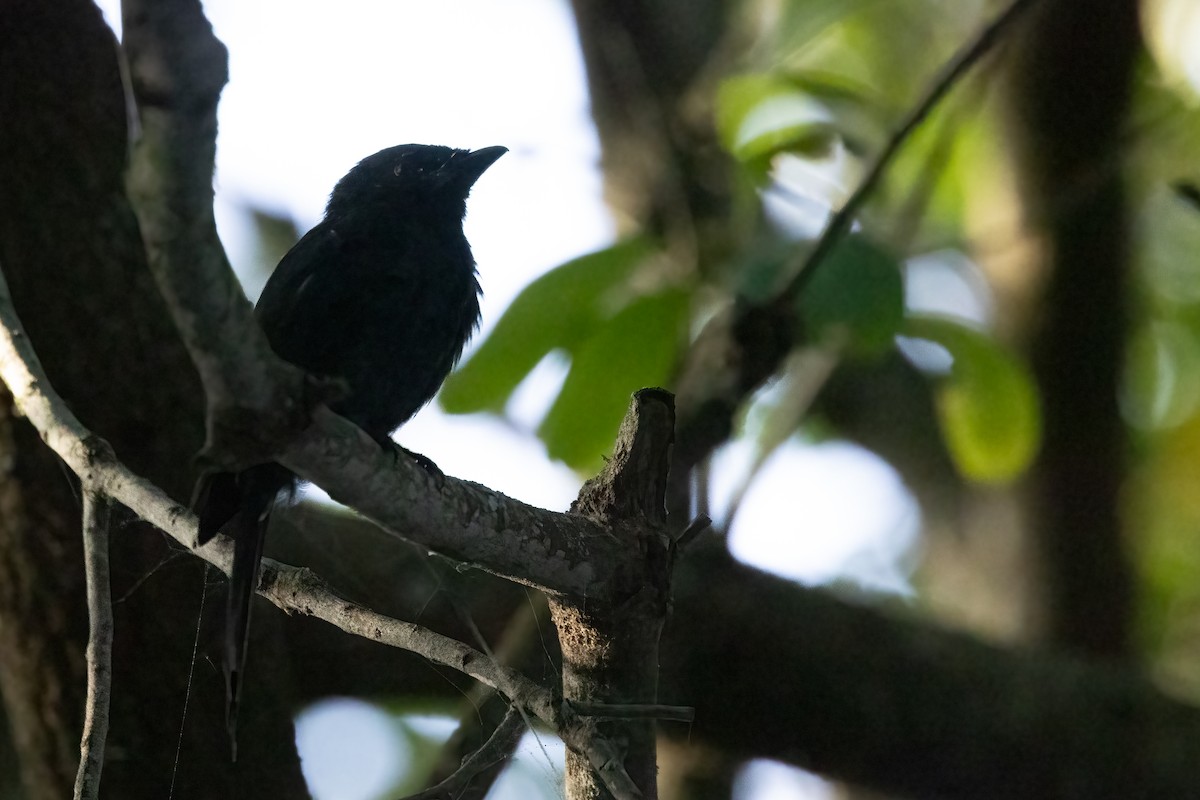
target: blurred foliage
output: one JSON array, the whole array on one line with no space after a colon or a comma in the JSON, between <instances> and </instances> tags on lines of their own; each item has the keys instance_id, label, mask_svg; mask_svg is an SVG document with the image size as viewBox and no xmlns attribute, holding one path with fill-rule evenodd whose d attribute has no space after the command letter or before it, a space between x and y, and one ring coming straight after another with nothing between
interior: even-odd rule
<instances>
[{"instance_id":1,"label":"blurred foliage","mask_svg":"<svg viewBox=\"0 0 1200 800\"><path fill-rule=\"evenodd\" d=\"M745 75L728 78L718 90L716 101L716 125L723 145L734 156L752 170L755 177L766 178L769 172L771 158L780 153L797 153L809 156L820 156L828 153L837 135L832 115L825 105L814 99L813 93L792 82L786 75ZM845 97L853 98L851 91L846 89Z\"/></svg>"},{"instance_id":2,"label":"blurred foliage","mask_svg":"<svg viewBox=\"0 0 1200 800\"><path fill-rule=\"evenodd\" d=\"M611 451L614 434L628 407L631 393L638 388L666 384L684 343L689 305L688 293L674 289L639 297L610 318L572 353L571 368L557 398L538 429L551 457L588 471L595 471Z\"/></svg>"},{"instance_id":3,"label":"blurred foliage","mask_svg":"<svg viewBox=\"0 0 1200 800\"><path fill-rule=\"evenodd\" d=\"M904 299L901 271L895 259L865 237L852 234L837 245L814 275L799 299L800 316L810 341L818 344L829 341L830 337L845 338L849 352L861 355L877 355L892 347L904 315Z\"/></svg>"},{"instance_id":4,"label":"blurred foliage","mask_svg":"<svg viewBox=\"0 0 1200 800\"><path fill-rule=\"evenodd\" d=\"M685 340L690 292L675 287L644 294L634 290L631 280L655 253L645 239L632 239L566 263L532 282L514 301L474 356L447 380L440 395L441 406L450 413L501 412L518 385L539 362L552 351L561 350L572 360L565 382L537 432L553 457L583 471L594 470L611 448L612 435L619 424L633 390L667 383Z\"/></svg>"},{"instance_id":5,"label":"blurred foliage","mask_svg":"<svg viewBox=\"0 0 1200 800\"><path fill-rule=\"evenodd\" d=\"M644 279L667 261L660 244L637 238L564 264L531 284L516 299L478 351L446 384L440 402L449 413L502 413L514 391L544 357L557 350L571 361L567 378L537 431L551 455L584 472L593 469L610 445L629 394L642 385L669 384L685 351L687 331L738 296L763 302L786 285L811 243L785 227L770 223L759 204L753 226L729 219L740 243L717 278L664 282ZM742 173L735 178L764 192L779 186L776 167L787 158L811 162L833 182L848 187L865 160L881 147L897 118L923 89L922 83L981 21L981 4L861 2L785 3L767 13L739 71L715 84L712 126ZM968 187L982 164L998 161L992 120L980 112L978 95L965 104L951 102L916 133L862 219L869 227L840 242L820 265L798 303L804 331L812 346L833 347L838 357L870 357L890 350L904 317L902 266L925 226L934 226L938 245L961 241ZM989 480L1016 475L1035 445L1037 425L1021 414L1023 434L1034 436L1005 455L983 445L979 429L963 422L991 417L994 407L975 408L979 393L961 389L976 384L963 377L942 408L960 455L971 454L964 473ZM849 154L843 169L829 175L833 151ZM903 230L893 229L897 219L913 222ZM824 191L829 206L840 200Z\"/></svg>"},{"instance_id":6,"label":"blurred foliage","mask_svg":"<svg viewBox=\"0 0 1200 800\"><path fill-rule=\"evenodd\" d=\"M645 384L672 385L692 335L737 297L764 302L787 285L830 211L843 202L903 117L951 55L977 32L998 6L983 0L778 0L745 4L737 40L738 53L708 91L712 130L734 163L733 194L720 265L679 264L679 249L668 242L634 239L563 265L527 287L471 360L448 383L441 399L447 411L501 413L516 387L547 354L556 351L570 359L571 370L538 430L552 455L585 472L608 450L629 393ZM954 358L949 373L927 372L946 451L968 481L990 483L1018 480L1040 447L1039 397L1025 360L1025 328L1037 311L1020 306L1040 280L1019 257L1025 243L1004 126L999 62L986 60L959 84L906 143L854 223L853 234L819 265L799 303L804 340L779 381L793 396L769 424L743 430L768 452L810 420L811 397L837 360L869 358L891 350L897 332L938 343ZM1127 140L1137 271L1122 406L1134 438L1127 507L1146 581L1145 627L1151 651L1166 660L1182 646L1200 654L1200 473L1200 210L1194 188L1200 181L1200 96L1180 78L1187 51L1154 46L1139 70ZM935 318L904 305L904 262L948 249L977 265L993 286L981 305L995 309L995 319ZM1156 11L1165 1L1147 7L1146 29L1155 42Z\"/></svg>"},{"instance_id":7,"label":"blurred foliage","mask_svg":"<svg viewBox=\"0 0 1200 800\"><path fill-rule=\"evenodd\" d=\"M570 261L544 274L521 292L471 359L447 380L440 394L441 406L450 413L501 412L512 393L529 372L551 351L560 349L573 354L611 323L612 319L628 302L637 299L628 286L629 277L654 251L645 239L632 239Z\"/></svg>"},{"instance_id":8,"label":"blurred foliage","mask_svg":"<svg viewBox=\"0 0 1200 800\"><path fill-rule=\"evenodd\" d=\"M1031 464L1040 441L1041 420L1033 377L1018 357L1001 346L995 339L950 319L915 314L909 316L903 329L903 335L936 343L948 351L954 361L949 374L937 380L937 402L939 418L950 453L963 476L981 482L1004 482L1016 478Z\"/></svg>"},{"instance_id":9,"label":"blurred foliage","mask_svg":"<svg viewBox=\"0 0 1200 800\"><path fill-rule=\"evenodd\" d=\"M250 285L261 285L267 278L274 267L299 239L302 232L292 217L260 207L245 206L242 210L249 215L255 234L253 238L254 250L248 255L247 262L255 268L255 274L242 278Z\"/></svg>"}]
</instances>

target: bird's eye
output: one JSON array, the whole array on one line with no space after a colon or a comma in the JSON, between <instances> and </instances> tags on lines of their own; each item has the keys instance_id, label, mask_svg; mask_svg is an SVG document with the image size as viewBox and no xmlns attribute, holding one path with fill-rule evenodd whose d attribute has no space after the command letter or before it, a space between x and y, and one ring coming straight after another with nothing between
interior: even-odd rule
<instances>
[{"instance_id":1,"label":"bird's eye","mask_svg":"<svg viewBox=\"0 0 1200 800\"><path fill-rule=\"evenodd\" d=\"M394 166L393 171L394 176L398 176L401 174L403 165L398 163Z\"/></svg>"}]
</instances>

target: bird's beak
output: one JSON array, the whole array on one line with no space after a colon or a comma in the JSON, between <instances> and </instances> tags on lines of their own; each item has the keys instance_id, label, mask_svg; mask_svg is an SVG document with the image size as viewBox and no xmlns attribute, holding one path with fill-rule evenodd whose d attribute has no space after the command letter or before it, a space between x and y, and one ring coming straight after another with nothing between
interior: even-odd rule
<instances>
[{"instance_id":1,"label":"bird's beak","mask_svg":"<svg viewBox=\"0 0 1200 800\"><path fill-rule=\"evenodd\" d=\"M473 151L452 161L454 180L466 188L474 184L483 173L497 160L509 150L504 146L492 146Z\"/></svg>"}]
</instances>

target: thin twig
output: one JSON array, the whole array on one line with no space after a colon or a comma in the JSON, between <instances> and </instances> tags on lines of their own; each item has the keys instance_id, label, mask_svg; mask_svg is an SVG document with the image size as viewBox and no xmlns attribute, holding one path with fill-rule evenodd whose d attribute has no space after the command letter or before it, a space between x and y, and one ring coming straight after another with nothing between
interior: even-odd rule
<instances>
[{"instance_id":1,"label":"thin twig","mask_svg":"<svg viewBox=\"0 0 1200 800\"><path fill-rule=\"evenodd\" d=\"M519 705L550 726L557 726L558 709L551 693L515 669L503 666L482 652L464 643L409 622L391 618L338 596L311 569L291 567L265 557L259 593L288 613L299 613L326 621L342 630L380 643L414 652L435 663L453 668L499 691L512 702Z\"/></svg>"},{"instance_id":2,"label":"thin twig","mask_svg":"<svg viewBox=\"0 0 1200 800\"><path fill-rule=\"evenodd\" d=\"M712 519L707 513L700 513L695 517L679 535L676 539L676 546L680 549L684 549L701 534L712 527Z\"/></svg>"},{"instance_id":3,"label":"thin twig","mask_svg":"<svg viewBox=\"0 0 1200 800\"><path fill-rule=\"evenodd\" d=\"M525 712L537 717L559 736L568 747L586 757L616 800L635 800L642 796L624 768L621 751L615 743L600 733L593 722L566 705L557 703L552 693L517 671L502 665L466 644L409 622L394 619L339 597L312 570L287 566L271 559L263 559L263 575L259 593L285 611L306 614L323 620L346 632L418 654L435 663L450 667L496 689Z\"/></svg>"},{"instance_id":4,"label":"thin twig","mask_svg":"<svg viewBox=\"0 0 1200 800\"><path fill-rule=\"evenodd\" d=\"M460 797L479 774L510 757L526 728L526 723L521 712L515 707L510 706L504 718L484 744L464 760L461 766L448 777L434 786L410 796L405 800L453 800Z\"/></svg>"},{"instance_id":5,"label":"thin twig","mask_svg":"<svg viewBox=\"0 0 1200 800\"><path fill-rule=\"evenodd\" d=\"M443 744L441 752L435 760L436 767L429 778L440 783L458 769L468 754L467 742L476 738L485 726L483 711L498 694L494 688L476 682L465 694L458 717L459 721L455 733ZM506 626L493 653L481 646L495 661L509 666L524 660L540 637L539 620L527 590L527 604L518 606ZM499 769L484 772L475 776L469 787L456 794L456 800L481 799L487 795L499 774ZM542 750L551 771L555 768L543 745ZM517 741L513 739L511 748L515 749ZM456 607L462 602L455 598ZM525 720L527 728L530 720Z\"/></svg>"},{"instance_id":6,"label":"thin twig","mask_svg":"<svg viewBox=\"0 0 1200 800\"><path fill-rule=\"evenodd\" d=\"M840 363L849 343L849 332L842 327L830 334L823 344L795 350L789 355L780 369L781 379L776 400L765 414L761 432L756 437L756 449L750 465L731 495L726 508L723 523L725 531L731 531L745 499L768 460L788 439L797 428Z\"/></svg>"},{"instance_id":7,"label":"thin twig","mask_svg":"<svg viewBox=\"0 0 1200 800\"><path fill-rule=\"evenodd\" d=\"M87 694L81 749L81 757L74 790L75 800L94 800L98 799L108 725L111 695L113 622L109 573L108 534L110 502L107 496L85 484L83 492L83 538L89 618L89 639L86 652Z\"/></svg>"},{"instance_id":8,"label":"thin twig","mask_svg":"<svg viewBox=\"0 0 1200 800\"><path fill-rule=\"evenodd\" d=\"M909 112L872 163L865 176L841 208L832 216L812 249L803 260L801 268L779 298L780 302L789 302L799 296L811 280L816 268L829 254L849 229L854 218L881 179L894 158L915 131L966 72L995 46L1004 32L1039 0L1015 0L980 32L974 40L965 46L947 63L919 101Z\"/></svg>"},{"instance_id":9,"label":"thin twig","mask_svg":"<svg viewBox=\"0 0 1200 800\"><path fill-rule=\"evenodd\" d=\"M605 719L653 719L684 722L693 722L695 717L695 708L687 706L676 706L656 704L616 704L567 701L572 709L581 716Z\"/></svg>"}]
</instances>

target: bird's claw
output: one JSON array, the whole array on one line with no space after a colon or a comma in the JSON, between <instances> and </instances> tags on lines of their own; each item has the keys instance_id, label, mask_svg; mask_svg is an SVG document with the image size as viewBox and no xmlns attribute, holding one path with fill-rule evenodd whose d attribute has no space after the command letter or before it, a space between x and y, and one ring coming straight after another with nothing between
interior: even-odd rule
<instances>
[{"instance_id":1,"label":"bird's claw","mask_svg":"<svg viewBox=\"0 0 1200 800\"><path fill-rule=\"evenodd\" d=\"M432 459L422 454L410 450L390 440L394 463L398 461L402 454L411 459L428 474L435 484L439 491L445 486L445 474Z\"/></svg>"}]
</instances>

